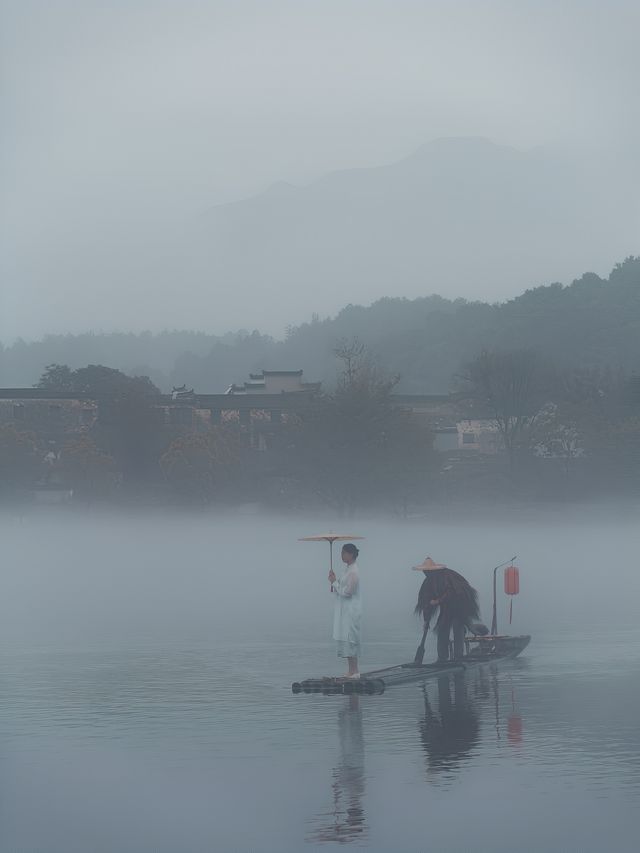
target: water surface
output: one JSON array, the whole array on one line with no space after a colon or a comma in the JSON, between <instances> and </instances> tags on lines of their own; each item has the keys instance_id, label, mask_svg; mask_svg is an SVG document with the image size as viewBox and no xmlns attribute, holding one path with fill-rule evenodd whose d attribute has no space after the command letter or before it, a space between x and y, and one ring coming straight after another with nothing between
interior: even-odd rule
<instances>
[{"instance_id":1,"label":"water surface","mask_svg":"<svg viewBox=\"0 0 640 853\"><path fill-rule=\"evenodd\" d=\"M339 671L329 639L330 619L324 548L295 540L332 522L240 516L218 518L105 517L90 514L4 516L0 650L0 849L31 851L305 851L346 843L374 851L636 850L640 788L640 633L637 617L636 525L630 522L542 519L532 523L450 523L361 521L353 531L366 536L361 556L366 618L364 666L394 664L412 656L420 634L411 614L419 580L407 567L430 554L462 570L479 589L485 617L490 617L490 568L517 550L523 591L514 604L514 630L533 633L533 640L522 659L421 685L394 688L382 696L353 698L290 694L292 680ZM501 597L499 616L504 624L508 604Z\"/></svg>"}]
</instances>

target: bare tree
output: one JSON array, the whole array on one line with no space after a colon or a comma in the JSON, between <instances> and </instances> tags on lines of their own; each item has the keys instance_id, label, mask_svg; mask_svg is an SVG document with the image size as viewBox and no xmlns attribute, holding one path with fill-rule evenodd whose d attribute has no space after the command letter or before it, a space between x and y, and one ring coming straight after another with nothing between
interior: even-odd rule
<instances>
[{"instance_id":1,"label":"bare tree","mask_svg":"<svg viewBox=\"0 0 640 853\"><path fill-rule=\"evenodd\" d=\"M337 342L334 350L334 354L337 359L342 362L343 367L339 379L339 386L353 389L358 378L361 373L370 366L370 362L365 345L356 338L350 340L341 339Z\"/></svg>"},{"instance_id":2,"label":"bare tree","mask_svg":"<svg viewBox=\"0 0 640 853\"><path fill-rule=\"evenodd\" d=\"M399 377L390 377L377 367L361 342L340 342L335 351L336 356L342 364L335 393L316 397L314 411L305 418L297 437L297 476L319 497L344 515L352 515L357 507L390 501L405 508L410 499L424 490L433 462L433 437L429 431L416 425L407 414L395 404L391 395Z\"/></svg>"},{"instance_id":3,"label":"bare tree","mask_svg":"<svg viewBox=\"0 0 640 853\"><path fill-rule=\"evenodd\" d=\"M475 402L495 421L509 457L510 466L514 465L516 452L523 438L525 431L531 427L543 401L542 388L542 368L538 357L534 351L526 349L509 351L484 351L468 364L460 377L466 386L467 398Z\"/></svg>"},{"instance_id":4,"label":"bare tree","mask_svg":"<svg viewBox=\"0 0 640 853\"><path fill-rule=\"evenodd\" d=\"M568 481L574 460L584 455L583 437L581 433L577 422L568 406L554 403L547 403L540 411L536 419L535 427L531 432L531 445L535 455L549 459L558 459L562 460L565 477Z\"/></svg>"}]
</instances>

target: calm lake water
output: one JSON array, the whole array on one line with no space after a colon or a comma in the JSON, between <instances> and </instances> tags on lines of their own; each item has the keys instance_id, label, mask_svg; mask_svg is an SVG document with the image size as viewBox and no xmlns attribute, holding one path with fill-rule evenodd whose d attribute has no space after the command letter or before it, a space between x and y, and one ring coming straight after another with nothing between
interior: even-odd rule
<instances>
[{"instance_id":1,"label":"calm lake water","mask_svg":"<svg viewBox=\"0 0 640 853\"><path fill-rule=\"evenodd\" d=\"M467 518L450 522L365 520L351 523L349 532L365 535L361 556L366 624L363 668L411 660L420 635L412 611L420 579L408 569L429 554L463 571L479 590L485 620L490 618L491 567L517 552L522 594L515 600L513 633L532 633L533 641L521 659L423 685L407 685L374 697L292 696L291 681L342 671L330 641L331 601L326 587L326 546L297 542L297 537L340 525L325 519L272 519L249 514L212 518L7 514L0 520L3 548L0 614L0 851L106 851L308 851L346 844L374 851L629 851L638 849L640 793L640 649L638 527L633 517L615 521L600 510L559 520L550 512L526 523ZM505 631L508 604L501 595L499 617Z\"/></svg>"}]
</instances>

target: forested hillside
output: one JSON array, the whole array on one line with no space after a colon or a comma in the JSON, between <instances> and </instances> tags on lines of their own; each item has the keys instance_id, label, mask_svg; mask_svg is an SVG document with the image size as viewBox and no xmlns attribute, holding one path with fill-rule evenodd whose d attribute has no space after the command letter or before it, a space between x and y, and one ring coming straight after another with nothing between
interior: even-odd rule
<instances>
[{"instance_id":1,"label":"forested hillside","mask_svg":"<svg viewBox=\"0 0 640 853\"><path fill-rule=\"evenodd\" d=\"M277 341L256 331L235 333L220 337L195 332L169 331L159 334L98 334L51 336L34 343L17 342L0 351L0 383L4 386L27 386L36 383L46 365L54 362L76 368L89 364L105 364L133 375L148 375L163 391L184 383L202 392L217 392L261 369L303 368L308 379L333 383L335 376L334 350L338 341L358 337L388 373L401 375L399 390L409 393L439 393L448 391L459 368L483 348L500 349L533 348L558 367L585 366L609 367L631 373L640 371L640 256L618 263L606 280L590 272L566 286L555 284L534 288L505 303L491 304L431 296L415 299L385 297L368 307L348 305L336 316L289 328L285 340Z\"/></svg>"}]
</instances>

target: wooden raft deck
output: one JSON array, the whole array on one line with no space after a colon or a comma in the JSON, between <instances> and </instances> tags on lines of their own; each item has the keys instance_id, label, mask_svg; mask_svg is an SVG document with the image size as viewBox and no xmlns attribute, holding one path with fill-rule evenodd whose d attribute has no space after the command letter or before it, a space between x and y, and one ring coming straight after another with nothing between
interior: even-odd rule
<instances>
[{"instance_id":1,"label":"wooden raft deck","mask_svg":"<svg viewBox=\"0 0 640 853\"><path fill-rule=\"evenodd\" d=\"M292 683L292 693L297 694L321 693L327 695L353 694L355 693L371 695L384 693L387 688L397 685L423 681L440 676L458 673L481 665L515 657L529 644L531 637L526 635L515 637L491 637L473 638L469 642L475 645L464 658L440 663L418 664L412 662L362 673L360 679L349 679L333 677L312 678Z\"/></svg>"}]
</instances>

